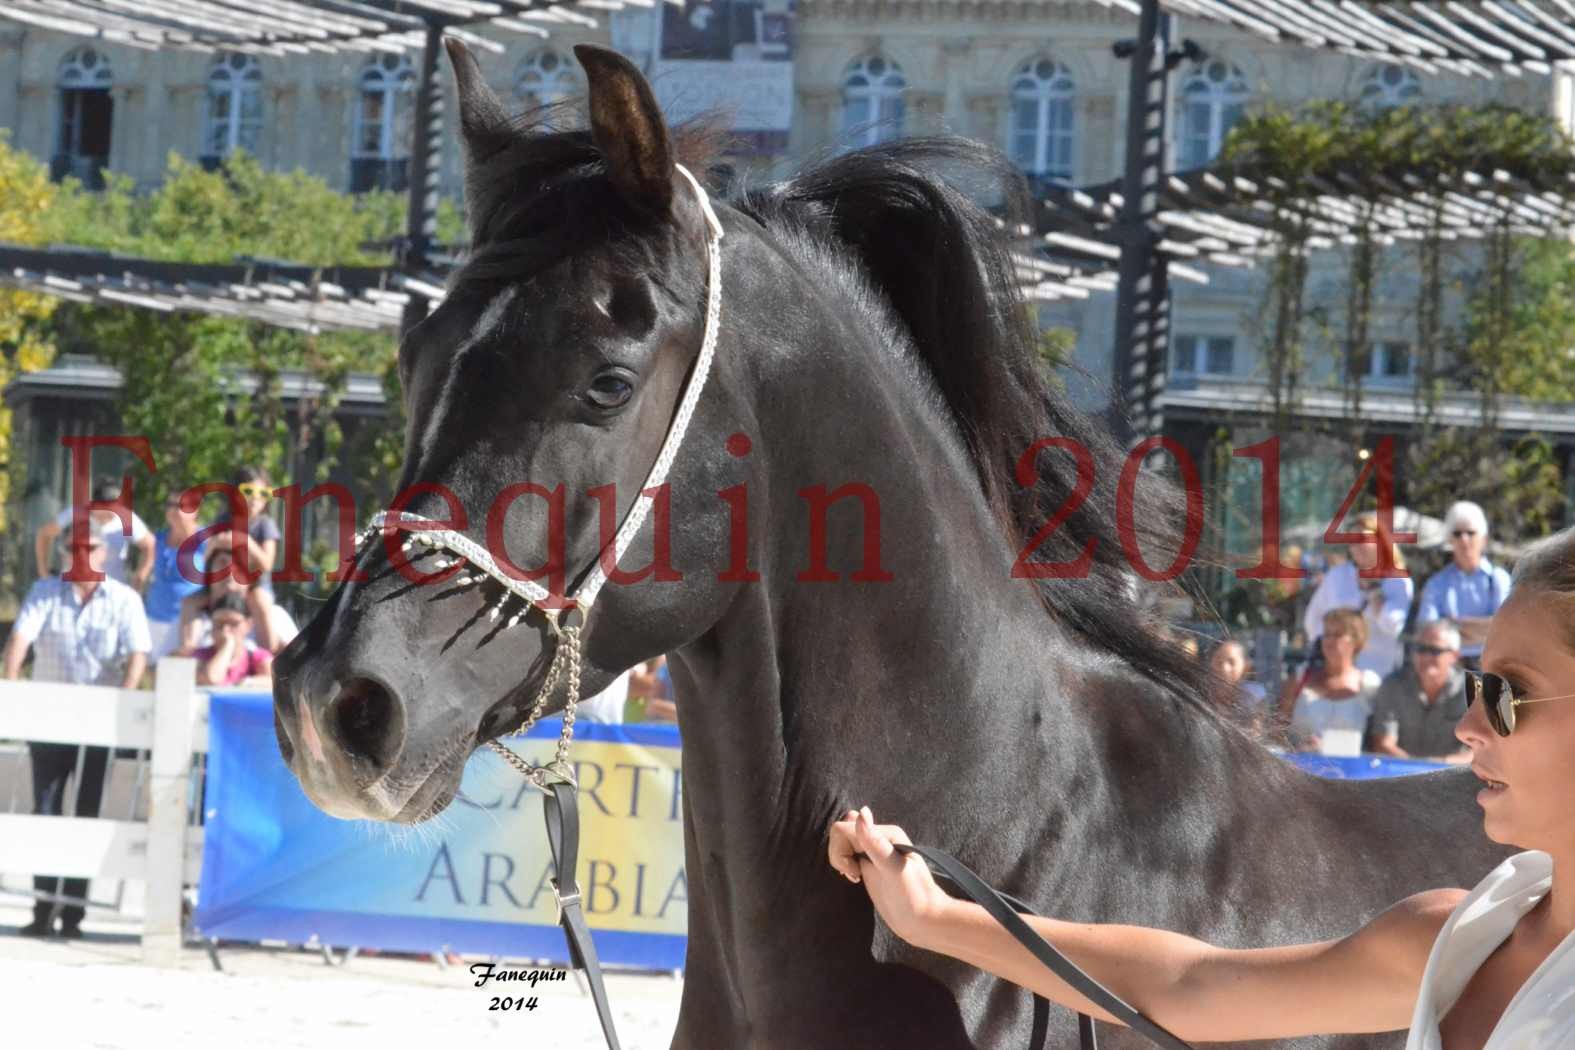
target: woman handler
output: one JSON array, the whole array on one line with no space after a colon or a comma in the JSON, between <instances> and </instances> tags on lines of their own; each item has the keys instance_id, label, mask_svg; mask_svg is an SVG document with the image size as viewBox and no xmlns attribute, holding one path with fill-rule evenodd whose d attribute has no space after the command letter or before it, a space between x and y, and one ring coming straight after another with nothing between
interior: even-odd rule
<instances>
[{"instance_id":1,"label":"woman handler","mask_svg":"<svg viewBox=\"0 0 1575 1050\"><path fill-rule=\"evenodd\" d=\"M1537 543L1517 565L1512 594L1491 623L1483 654L1484 674L1468 679L1469 709L1456 730L1485 786L1478 797L1488 838L1527 850L1508 859L1472 890L1435 889L1404 899L1344 939L1257 949L1221 949L1181 934L1142 927L1080 924L1024 915L1025 922L1104 986L1183 1040L1210 1042L1411 1029L1406 1050L1548 1050L1575 1045L1575 760L1575 528ZM1054 976L979 906L946 895L918 856L896 853L893 844L910 841L899 826L876 824L867 806L832 824L829 861L842 875L862 884L893 933L914 945L955 957L1074 1009L1111 1022L1113 1018Z\"/></svg>"}]
</instances>

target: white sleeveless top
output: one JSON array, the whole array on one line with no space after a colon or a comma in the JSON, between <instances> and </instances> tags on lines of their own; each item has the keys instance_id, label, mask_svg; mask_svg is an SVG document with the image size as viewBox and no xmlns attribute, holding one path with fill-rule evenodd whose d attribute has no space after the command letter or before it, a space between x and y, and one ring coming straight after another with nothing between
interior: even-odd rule
<instances>
[{"instance_id":1,"label":"white sleeveless top","mask_svg":"<svg viewBox=\"0 0 1575 1050\"><path fill-rule=\"evenodd\" d=\"M1441 930L1428 959L1405 1050L1441 1050L1439 1024L1482 963L1507 938L1519 920L1549 891L1552 881L1552 858L1542 851L1526 851L1509 858L1487 876L1461 901ZM1568 1050L1575 1047L1575 933L1565 938L1531 975L1508 1004L1483 1050Z\"/></svg>"}]
</instances>

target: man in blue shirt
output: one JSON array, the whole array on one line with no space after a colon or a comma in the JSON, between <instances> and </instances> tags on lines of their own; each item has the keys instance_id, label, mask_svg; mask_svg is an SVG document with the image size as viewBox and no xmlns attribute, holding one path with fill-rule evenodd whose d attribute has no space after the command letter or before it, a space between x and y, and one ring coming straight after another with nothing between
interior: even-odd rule
<instances>
[{"instance_id":1,"label":"man in blue shirt","mask_svg":"<svg viewBox=\"0 0 1575 1050\"><path fill-rule=\"evenodd\" d=\"M29 647L34 649L32 680L136 688L143 673L151 643L141 598L130 586L108 577L98 581L68 581L59 574L35 581L21 606L4 650L4 678L18 680ZM29 742L35 814L61 815L67 779L77 777L75 816L97 817L110 757L108 746L89 746L80 748L68 743ZM84 548L91 573L104 574L107 542L101 529L92 523L83 532L67 531L76 547ZM68 878L34 875L36 893L85 901L89 886L86 878ZM18 932L26 936L44 936L52 932L53 903L41 896L35 901L33 921ZM66 903L61 910L61 937L80 937L84 908L80 903ZM66 565L73 565L72 544L67 544Z\"/></svg>"},{"instance_id":2,"label":"man in blue shirt","mask_svg":"<svg viewBox=\"0 0 1575 1050\"><path fill-rule=\"evenodd\" d=\"M1484 556L1489 528L1482 508L1473 502L1461 501L1451 505L1444 518L1454 561L1427 580L1424 586L1416 620L1417 627L1439 619L1451 619L1460 628L1462 662L1473 668L1478 667L1489 621L1509 595L1512 579L1506 570L1492 565Z\"/></svg>"}]
</instances>

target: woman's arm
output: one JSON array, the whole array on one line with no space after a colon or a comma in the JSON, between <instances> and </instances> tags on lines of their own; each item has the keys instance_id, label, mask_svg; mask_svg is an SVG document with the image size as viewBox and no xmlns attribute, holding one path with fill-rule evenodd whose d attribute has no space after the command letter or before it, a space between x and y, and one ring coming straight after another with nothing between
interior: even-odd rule
<instances>
[{"instance_id":1,"label":"woman's arm","mask_svg":"<svg viewBox=\"0 0 1575 1050\"><path fill-rule=\"evenodd\" d=\"M197 591L181 599L177 633L179 644L174 655L183 656L191 656L197 647L196 642L196 623L198 615L203 609L207 600L206 591Z\"/></svg>"},{"instance_id":2,"label":"woman's arm","mask_svg":"<svg viewBox=\"0 0 1575 1050\"><path fill-rule=\"evenodd\" d=\"M1375 611L1370 605L1364 612L1372 613L1367 617L1372 629L1391 640L1399 638L1407 620L1413 595L1413 586L1410 580L1401 578L1384 579L1378 593L1382 596L1378 607Z\"/></svg>"},{"instance_id":3,"label":"woman's arm","mask_svg":"<svg viewBox=\"0 0 1575 1050\"><path fill-rule=\"evenodd\" d=\"M278 541L271 539L260 541L248 536L248 554L252 570L261 573L266 573L272 569L277 549Z\"/></svg>"},{"instance_id":4,"label":"woman's arm","mask_svg":"<svg viewBox=\"0 0 1575 1050\"><path fill-rule=\"evenodd\" d=\"M1464 891L1438 889L1407 898L1344 939L1263 949L1221 949L1181 934L1144 927L1080 924L1024 915L1025 922L1091 976L1154 1021L1186 1041L1233 1041L1317 1034L1390 1031L1408 1025L1432 942ZM912 944L960 959L1072 1009L1109 1021L1116 1020L1056 977L979 906L947 896L936 886L921 858L896 853L892 843L909 841L900 827L874 824L866 809L832 826L831 863L845 875L864 884L875 906L895 934Z\"/></svg>"},{"instance_id":5,"label":"woman's arm","mask_svg":"<svg viewBox=\"0 0 1575 1050\"><path fill-rule=\"evenodd\" d=\"M199 659L196 675L197 685L224 685L237 653L236 644L234 638L217 632L212 646L213 652L207 659Z\"/></svg>"}]
</instances>

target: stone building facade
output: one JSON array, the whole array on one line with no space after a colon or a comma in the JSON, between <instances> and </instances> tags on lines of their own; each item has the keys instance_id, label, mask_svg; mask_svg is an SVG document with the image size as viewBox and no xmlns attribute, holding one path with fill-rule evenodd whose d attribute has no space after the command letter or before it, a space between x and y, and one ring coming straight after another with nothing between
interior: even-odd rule
<instances>
[{"instance_id":1,"label":"stone building facade","mask_svg":"<svg viewBox=\"0 0 1575 1050\"><path fill-rule=\"evenodd\" d=\"M794 21L792 118L786 153L740 158L739 164L775 174L839 147L894 135L952 131L1001 147L1035 176L1084 185L1116 178L1122 170L1128 64L1113 57L1112 44L1135 33L1135 19L1119 9L1077 0L798 0ZM388 53L249 57L143 51L12 24L0 30L0 122L16 144L49 161L54 171L91 180L100 167L129 175L144 187L160 180L171 152L214 163L230 149L245 148L272 169L304 169L340 189L402 186L415 72L408 59ZM1415 73L1338 54L1274 45L1218 24L1182 20L1173 33L1202 47L1203 61L1179 67L1173 78L1172 162L1186 167L1211 157L1233 117L1265 103L1292 106L1314 99L1366 97L1377 103L1493 100L1567 116L1570 109L1568 78L1529 74L1492 80ZM549 39L501 31L487 34L499 47L480 58L499 94L525 104L571 95L582 83L569 48L580 40L616 44L641 63L649 62L653 12L636 9L602 18L599 25L555 24ZM1223 271L1206 287L1177 282L1172 367L1178 374L1251 381L1257 367L1245 322L1262 296L1257 273ZM1051 305L1043 320L1078 332L1076 390L1092 405L1109 373L1113 295L1094 294L1087 300ZM1404 318L1380 315L1375 382L1402 381L1407 370ZM452 106L441 180L446 193L459 195L460 169ZM1405 281L1403 263L1391 279Z\"/></svg>"},{"instance_id":2,"label":"stone building facade","mask_svg":"<svg viewBox=\"0 0 1575 1050\"><path fill-rule=\"evenodd\" d=\"M735 167L775 176L836 150L901 134L958 133L1002 149L1033 178L1088 186L1120 177L1126 133L1128 64L1112 55L1113 45L1136 34L1136 18L1119 9L1080 0L796 0L791 47L791 119L768 140L788 143L781 152L735 158ZM0 128L62 176L72 173L90 183L105 167L149 188L161 179L172 153L215 165L230 149L243 148L272 169L303 169L341 190L403 187L416 73L411 60L392 53L247 57L143 51L0 22ZM1172 40L1192 40L1203 55L1173 73L1170 155L1178 170L1208 163L1235 118L1265 104L1289 107L1320 99L1366 100L1370 104L1496 102L1555 116L1570 129L1575 106L1569 73L1470 78L1418 73L1345 55L1274 44L1214 23L1178 19ZM1257 484L1229 461L1217 478L1209 449L1223 432L1237 448L1260 439L1264 368L1256 353L1266 280L1262 270L1215 268L1206 286L1174 281L1173 334L1165 408L1166 430L1203 465L1206 485L1221 484L1238 510L1210 507L1225 525L1227 548L1248 549L1257 537ZM580 42L610 43L650 70L662 4L599 18L599 24L551 23L551 38L482 31L495 45L478 56L496 91L522 107L574 97L584 84L569 48ZM1386 254L1373 325L1376 345L1366 404L1374 429L1404 435L1415 418L1412 372L1416 262L1402 248ZM1111 371L1115 296L1096 294L1042 306L1040 323L1071 329L1078 337L1068 385L1089 408L1104 404ZM1355 475L1353 450L1324 443L1286 456L1282 525L1320 527ZM1500 418L1507 433L1539 433L1554 440L1566 479L1575 477L1575 416L1567 407L1510 404ZM1341 417L1332 353L1308 362L1303 413L1310 424ZM1338 301L1343 262L1336 251L1313 258L1308 301ZM448 106L439 185L455 199L462 189L456 113ZM79 406L81 391L59 369L33 379ZM1460 393L1458 413L1470 413L1469 395Z\"/></svg>"}]
</instances>

